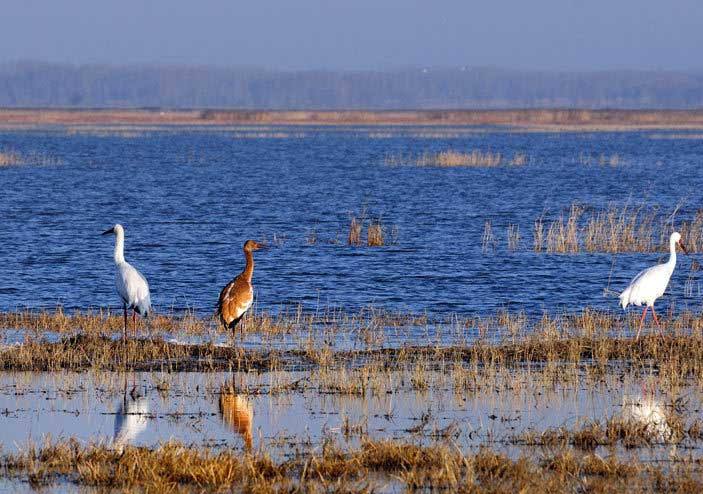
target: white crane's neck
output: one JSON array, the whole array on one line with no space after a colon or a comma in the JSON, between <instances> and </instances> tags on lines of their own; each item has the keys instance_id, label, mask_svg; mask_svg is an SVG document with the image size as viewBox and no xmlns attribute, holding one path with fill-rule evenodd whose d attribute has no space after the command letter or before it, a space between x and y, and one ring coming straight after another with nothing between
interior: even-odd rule
<instances>
[{"instance_id":1,"label":"white crane's neck","mask_svg":"<svg viewBox=\"0 0 703 494\"><path fill-rule=\"evenodd\" d=\"M114 260L115 264L120 264L125 262L124 253L124 232L119 230L115 232L115 235Z\"/></svg>"},{"instance_id":2,"label":"white crane's neck","mask_svg":"<svg viewBox=\"0 0 703 494\"><path fill-rule=\"evenodd\" d=\"M672 237L670 240L670 256L668 261L667 264L671 266L672 270L675 265L677 256L676 251L676 243Z\"/></svg>"}]
</instances>

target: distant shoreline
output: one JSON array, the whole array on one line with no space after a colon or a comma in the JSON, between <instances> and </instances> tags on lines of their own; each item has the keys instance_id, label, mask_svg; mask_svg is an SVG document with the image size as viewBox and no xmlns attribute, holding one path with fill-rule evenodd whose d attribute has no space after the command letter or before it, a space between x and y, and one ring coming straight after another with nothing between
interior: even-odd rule
<instances>
[{"instance_id":1,"label":"distant shoreline","mask_svg":"<svg viewBox=\"0 0 703 494\"><path fill-rule=\"evenodd\" d=\"M178 126L301 125L358 125L379 126L392 125L465 126L504 126L516 128L551 131L656 129L703 129L703 109L689 110L600 110L578 109L454 110L351 110L347 111L331 110L220 110L214 109L192 110L140 109L21 109L5 108L0 110L0 128L22 128L39 126L68 125L127 125Z\"/></svg>"}]
</instances>

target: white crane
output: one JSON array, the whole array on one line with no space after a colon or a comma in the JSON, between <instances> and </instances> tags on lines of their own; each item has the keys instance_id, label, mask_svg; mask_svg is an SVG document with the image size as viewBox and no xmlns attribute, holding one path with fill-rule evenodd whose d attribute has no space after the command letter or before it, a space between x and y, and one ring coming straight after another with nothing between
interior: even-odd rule
<instances>
[{"instance_id":1,"label":"white crane","mask_svg":"<svg viewBox=\"0 0 703 494\"><path fill-rule=\"evenodd\" d=\"M132 309L133 313L133 327L135 335L136 333L136 312L142 316L147 317L151 311L150 293L148 283L142 274L125 260L124 255L124 228L119 224L116 225L103 233L103 235L112 234L116 236L114 251L114 260L116 267L116 289L123 303L124 315L124 321L123 338L126 342L127 332L127 319L128 309Z\"/></svg>"},{"instance_id":2,"label":"white crane","mask_svg":"<svg viewBox=\"0 0 703 494\"><path fill-rule=\"evenodd\" d=\"M665 263L648 268L642 271L636 276L625 290L619 296L621 306L624 310L629 304L640 306L645 305L637 334L638 339L642 329L648 308L651 308L655 323L659 327L659 322L656 314L654 310L654 304L656 300L664 294L676 264L676 244L687 254L686 248L681 241L681 236L679 232L673 232L670 237L670 255L669 260Z\"/></svg>"}]
</instances>

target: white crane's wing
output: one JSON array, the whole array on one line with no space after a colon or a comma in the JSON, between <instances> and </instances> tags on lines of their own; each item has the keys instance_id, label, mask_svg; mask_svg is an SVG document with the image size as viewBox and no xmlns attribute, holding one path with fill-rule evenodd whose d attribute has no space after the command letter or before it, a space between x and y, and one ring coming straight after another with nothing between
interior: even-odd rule
<instances>
[{"instance_id":1,"label":"white crane's wing","mask_svg":"<svg viewBox=\"0 0 703 494\"><path fill-rule=\"evenodd\" d=\"M117 290L123 302L129 306L144 305L146 301L146 308L150 307L150 295L148 283L144 277L140 272L128 263L124 262L119 264L117 268L116 279L116 284Z\"/></svg>"},{"instance_id":2,"label":"white crane's wing","mask_svg":"<svg viewBox=\"0 0 703 494\"><path fill-rule=\"evenodd\" d=\"M635 305L641 305L651 299L657 298L663 294L668 284L671 274L666 264L660 264L646 269L637 274L637 275L619 297L623 304L627 303Z\"/></svg>"}]
</instances>

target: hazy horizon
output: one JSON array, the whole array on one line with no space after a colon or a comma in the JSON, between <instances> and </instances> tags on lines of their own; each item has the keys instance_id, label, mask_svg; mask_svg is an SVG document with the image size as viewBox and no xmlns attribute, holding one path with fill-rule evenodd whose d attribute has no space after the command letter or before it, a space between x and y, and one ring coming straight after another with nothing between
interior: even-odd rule
<instances>
[{"instance_id":1,"label":"hazy horizon","mask_svg":"<svg viewBox=\"0 0 703 494\"><path fill-rule=\"evenodd\" d=\"M688 68L671 69L667 68L609 68L555 69L521 68L517 67L490 65L417 65L391 66L383 68L319 68L315 67L303 68L279 68L260 65L254 65L210 63L184 63L158 61L152 62L66 62L41 59L24 58L0 61L0 66L45 65L49 66L81 68L90 67L108 67L114 69L141 68L146 69L201 69L231 71L258 71L276 73L301 73L312 72L341 74L348 73L388 73L414 71L488 71L527 74L549 74L592 75L600 73L606 74L629 73L666 73L699 74L703 73L703 60L699 65Z\"/></svg>"},{"instance_id":2,"label":"hazy horizon","mask_svg":"<svg viewBox=\"0 0 703 494\"><path fill-rule=\"evenodd\" d=\"M253 4L239 1L211 0L195 3L184 0L125 0L119 4L74 0L59 3L46 0L9 0L3 7L3 28L0 32L0 62L34 61L51 63L129 65L197 65L221 67L248 67L272 70L392 70L419 67L483 67L538 71L587 71L638 70L699 71L702 67L697 51L703 44L703 8L693 0L682 0L671 3L629 0L615 3L598 0L590 2L543 0L527 3L506 0L471 4L457 0L431 4L416 0L388 0L382 3L366 0L345 4L314 0L292 3L270 0Z\"/></svg>"}]
</instances>

